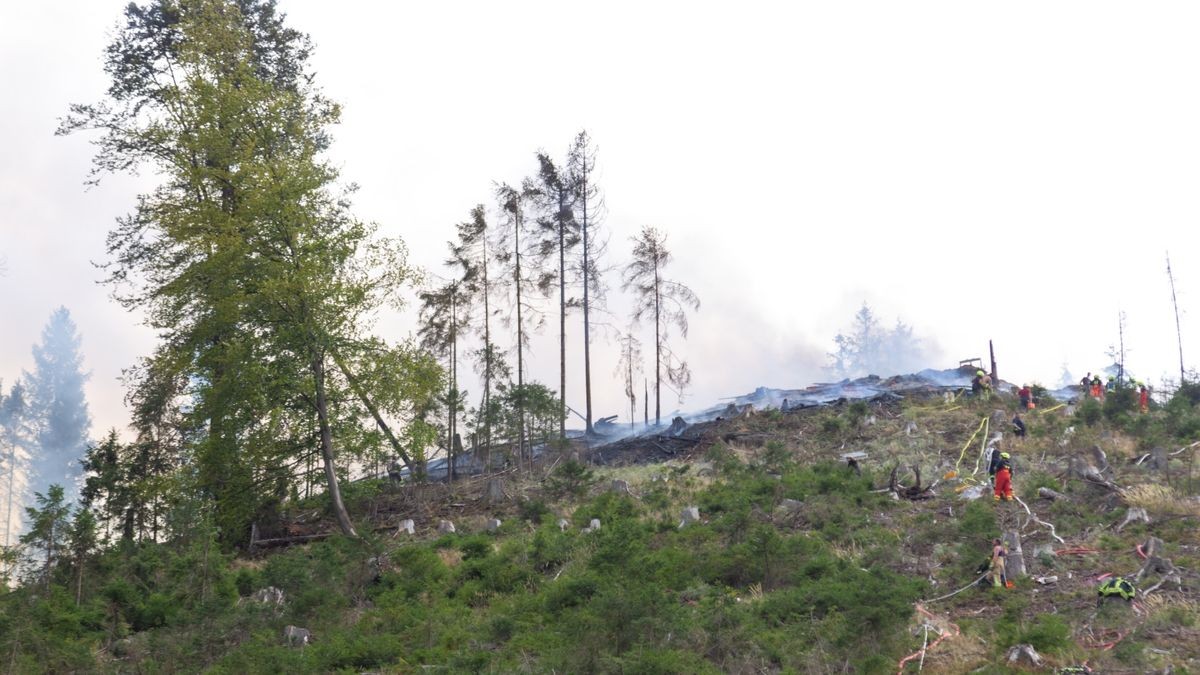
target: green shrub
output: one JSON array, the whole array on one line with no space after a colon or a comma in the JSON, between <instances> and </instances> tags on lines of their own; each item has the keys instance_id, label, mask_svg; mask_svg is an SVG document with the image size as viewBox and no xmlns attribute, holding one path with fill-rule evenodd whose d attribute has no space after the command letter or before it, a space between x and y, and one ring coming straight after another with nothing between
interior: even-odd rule
<instances>
[{"instance_id":1,"label":"green shrub","mask_svg":"<svg viewBox=\"0 0 1200 675\"><path fill-rule=\"evenodd\" d=\"M778 471L784 467L791 459L791 455L784 444L780 441L776 440L770 440L765 445L762 454L762 461L764 466L770 470L774 471Z\"/></svg>"},{"instance_id":2,"label":"green shrub","mask_svg":"<svg viewBox=\"0 0 1200 675\"><path fill-rule=\"evenodd\" d=\"M492 554L492 542L487 536L480 534L476 534L463 537L457 542L458 548L463 554L464 560L470 560L484 558Z\"/></svg>"},{"instance_id":3,"label":"green shrub","mask_svg":"<svg viewBox=\"0 0 1200 675\"><path fill-rule=\"evenodd\" d=\"M845 413L846 424L851 428L858 428L869 413L869 407L865 401L855 401L847 406Z\"/></svg>"},{"instance_id":4,"label":"green shrub","mask_svg":"<svg viewBox=\"0 0 1200 675\"><path fill-rule=\"evenodd\" d=\"M822 433L828 436L837 436L843 433L847 427L846 421L840 417L831 415L824 418L821 423L821 429Z\"/></svg>"},{"instance_id":5,"label":"green shrub","mask_svg":"<svg viewBox=\"0 0 1200 675\"><path fill-rule=\"evenodd\" d=\"M545 518L551 511L544 501L537 499L529 499L521 498L518 502L518 514L521 519L536 525L541 524Z\"/></svg>"},{"instance_id":6,"label":"green shrub","mask_svg":"<svg viewBox=\"0 0 1200 675\"><path fill-rule=\"evenodd\" d=\"M722 443L716 443L708 448L705 454L706 460L710 462L717 471L724 473L730 473L734 472L742 466L736 455L732 450Z\"/></svg>"},{"instance_id":7,"label":"green shrub","mask_svg":"<svg viewBox=\"0 0 1200 675\"><path fill-rule=\"evenodd\" d=\"M1031 625L1021 632L1018 642L1031 644L1038 651L1044 653L1057 653L1071 646L1070 636L1071 628L1065 620L1055 614L1041 614L1034 619Z\"/></svg>"},{"instance_id":8,"label":"green shrub","mask_svg":"<svg viewBox=\"0 0 1200 675\"><path fill-rule=\"evenodd\" d=\"M252 568L244 567L239 569L235 575L235 585L240 596L247 596L258 590L264 586L262 573L258 570Z\"/></svg>"},{"instance_id":9,"label":"green shrub","mask_svg":"<svg viewBox=\"0 0 1200 675\"><path fill-rule=\"evenodd\" d=\"M534 568L540 571L545 571L565 564L571 557L574 547L574 540L571 534L561 532L556 525L549 525L539 529L535 534L530 546L529 559Z\"/></svg>"},{"instance_id":10,"label":"green shrub","mask_svg":"<svg viewBox=\"0 0 1200 675\"><path fill-rule=\"evenodd\" d=\"M1093 426L1097 424L1103 416L1103 411L1099 402L1089 396L1084 399L1076 408L1075 415L1077 421L1087 426Z\"/></svg>"},{"instance_id":11,"label":"green shrub","mask_svg":"<svg viewBox=\"0 0 1200 675\"><path fill-rule=\"evenodd\" d=\"M585 575L564 578L548 586L545 596L545 605L547 610L553 614L566 608L579 606L588 602L599 591L599 582L593 574L583 574Z\"/></svg>"},{"instance_id":12,"label":"green shrub","mask_svg":"<svg viewBox=\"0 0 1200 675\"><path fill-rule=\"evenodd\" d=\"M580 462L572 458L562 462L552 471L546 482L547 489L552 493L561 496L568 495L578 497L584 494L596 481L593 471Z\"/></svg>"}]
</instances>

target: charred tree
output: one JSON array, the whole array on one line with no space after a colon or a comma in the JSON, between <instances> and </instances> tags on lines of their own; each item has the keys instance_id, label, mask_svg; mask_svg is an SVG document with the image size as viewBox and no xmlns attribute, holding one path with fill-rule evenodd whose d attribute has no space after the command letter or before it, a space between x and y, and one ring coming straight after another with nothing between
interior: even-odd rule
<instances>
[{"instance_id":1,"label":"charred tree","mask_svg":"<svg viewBox=\"0 0 1200 675\"><path fill-rule=\"evenodd\" d=\"M656 425L661 422L661 392L664 369L669 384L673 385L681 392L690 381L690 372L687 363L675 357L668 344L670 326L675 326L682 337L686 338L688 329L687 310L698 310L701 302L692 290L679 282L665 278L664 271L672 258L666 246L666 236L653 227L645 227L634 241L633 258L624 269L623 289L633 292L635 304L632 318L636 323L648 318L653 320L654 334L654 360Z\"/></svg>"},{"instance_id":2,"label":"charred tree","mask_svg":"<svg viewBox=\"0 0 1200 675\"><path fill-rule=\"evenodd\" d=\"M586 131L581 131L577 136L568 157L568 167L579 224L582 257L579 275L582 286L582 300L585 408L585 426L587 435L593 433L593 414L590 358L591 314L594 305L603 300L605 290L602 281L599 263L605 247L597 235L597 228L602 201L599 190L593 179L596 160L596 152Z\"/></svg>"},{"instance_id":3,"label":"charred tree","mask_svg":"<svg viewBox=\"0 0 1200 675\"><path fill-rule=\"evenodd\" d=\"M1168 253L1167 258L1167 272L1171 290L1171 295L1175 317L1179 354L1180 376L1180 386L1184 384L1186 377L1183 357L1181 332L1178 306L1175 288L1175 284Z\"/></svg>"},{"instance_id":4,"label":"charred tree","mask_svg":"<svg viewBox=\"0 0 1200 675\"><path fill-rule=\"evenodd\" d=\"M560 381L559 396L562 406L560 426L560 436L565 439L565 423L567 415L566 392L566 316L569 308L576 306L576 300L567 297L568 269L566 263L568 251L573 250L580 242L578 227L573 211L575 192L569 173L562 172L546 153L538 153L539 171L537 178L536 200L541 214L537 221L542 236L539 249L542 261L547 262L557 258L557 270L550 266L544 267L538 286L548 295L557 287L559 306Z\"/></svg>"}]
</instances>

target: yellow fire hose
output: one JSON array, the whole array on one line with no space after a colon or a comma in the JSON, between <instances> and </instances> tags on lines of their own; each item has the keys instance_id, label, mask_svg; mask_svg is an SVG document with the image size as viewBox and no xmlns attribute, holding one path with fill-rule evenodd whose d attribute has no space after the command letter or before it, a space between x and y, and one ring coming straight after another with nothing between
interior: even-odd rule
<instances>
[{"instance_id":1,"label":"yellow fire hose","mask_svg":"<svg viewBox=\"0 0 1200 675\"><path fill-rule=\"evenodd\" d=\"M944 479L947 480L957 477L958 473L958 469L965 455L966 450L968 449L976 437L985 427L988 424L989 416L985 416L981 421L979 426L964 445L956 462L955 467L944 475ZM985 442L986 440L986 432L985 434Z\"/></svg>"}]
</instances>

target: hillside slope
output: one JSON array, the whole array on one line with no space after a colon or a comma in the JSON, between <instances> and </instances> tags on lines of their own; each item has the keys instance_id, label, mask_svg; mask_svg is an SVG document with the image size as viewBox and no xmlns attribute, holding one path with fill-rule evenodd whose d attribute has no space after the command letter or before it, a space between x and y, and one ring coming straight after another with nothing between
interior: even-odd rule
<instances>
[{"instance_id":1,"label":"hillside slope","mask_svg":"<svg viewBox=\"0 0 1200 675\"><path fill-rule=\"evenodd\" d=\"M0 661L16 672L549 672L676 673L721 672L1007 672L1010 647L1030 643L1047 669L1084 664L1105 673L1192 669L1200 658L1200 617L1195 570L1200 569L1200 508L1191 471L1200 417L1187 389L1164 407L1139 415L1122 396L1075 406L1045 400L1026 417L1030 437L1016 440L1007 432L1017 402L1006 396L985 401L917 389L906 394L787 411L741 409L667 437L644 437L582 455L587 463L556 455L536 476L505 474L487 499L484 478L447 485L356 484L347 499L370 535L360 542L338 537L236 557L216 551L209 533L181 542L113 546L88 571L77 606L73 578L4 595L0 634ZM1018 534L1027 575L1016 578L1012 589L970 588L995 536ZM980 458L989 443L1014 455L1017 502L995 503L985 494L987 475ZM1138 599L1097 606L1096 585L1105 574L1138 575ZM315 500L295 505L289 520L319 532L323 507ZM286 625L311 630L311 644L289 646L283 635ZM858 471L846 466L845 453L864 453ZM1147 563L1145 546L1153 537L1163 542ZM406 518L414 521L415 536L395 531ZM442 520L454 522L457 533L438 533ZM1041 499L1038 488L1050 488L1061 496Z\"/></svg>"}]
</instances>

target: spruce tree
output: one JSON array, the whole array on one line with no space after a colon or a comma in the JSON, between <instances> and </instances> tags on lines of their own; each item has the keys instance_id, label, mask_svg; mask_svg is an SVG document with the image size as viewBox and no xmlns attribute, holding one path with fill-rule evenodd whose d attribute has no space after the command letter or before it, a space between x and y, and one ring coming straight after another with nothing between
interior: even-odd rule
<instances>
[{"instance_id":1,"label":"spruce tree","mask_svg":"<svg viewBox=\"0 0 1200 675\"><path fill-rule=\"evenodd\" d=\"M634 322L649 318L654 323L655 424L661 424L661 391L664 371L669 384L682 391L690 381L690 371L686 362L676 356L669 346L670 326L676 327L683 338L688 332L687 310L699 310L700 301L691 289L679 282L666 278L664 272L672 257L666 246L666 235L652 227L645 227L634 241L632 260L624 268L623 285L625 290L633 292L635 302L633 314Z\"/></svg>"},{"instance_id":2,"label":"spruce tree","mask_svg":"<svg viewBox=\"0 0 1200 675\"><path fill-rule=\"evenodd\" d=\"M87 445L90 418L83 388L88 376L82 369L81 341L76 326L65 306L54 311L43 330L40 343L33 348L34 370L24 376L30 391L30 413L34 424L35 443L30 460L30 473L27 489L32 492L46 493L50 484L63 485L67 501L72 501L78 493L77 483L81 472L78 461Z\"/></svg>"}]
</instances>

